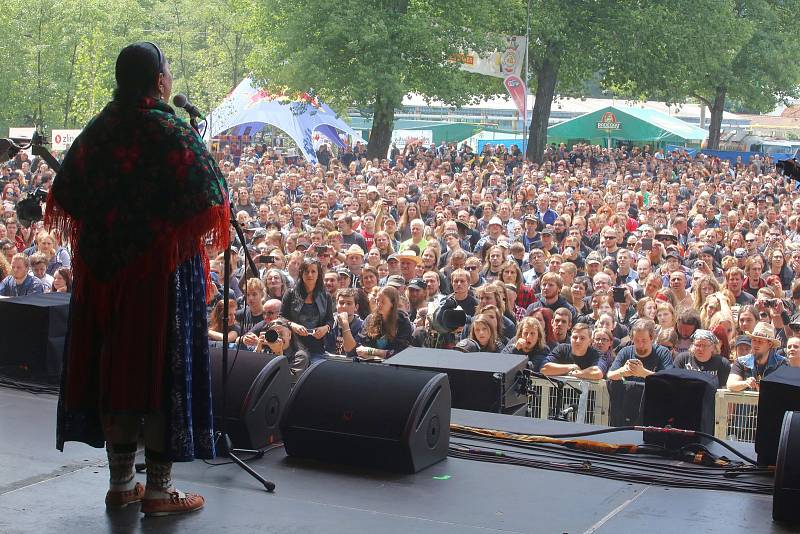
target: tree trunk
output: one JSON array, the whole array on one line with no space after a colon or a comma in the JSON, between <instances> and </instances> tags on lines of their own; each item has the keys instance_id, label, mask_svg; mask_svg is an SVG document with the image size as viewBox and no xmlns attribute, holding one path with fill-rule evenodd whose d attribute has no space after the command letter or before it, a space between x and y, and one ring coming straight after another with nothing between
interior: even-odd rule
<instances>
[{"instance_id":1,"label":"tree trunk","mask_svg":"<svg viewBox=\"0 0 800 534\"><path fill-rule=\"evenodd\" d=\"M387 157L391 141L391 136L393 129L395 105L401 103L392 101L389 97L379 92L375 101L373 115L373 120L368 142L367 153L367 157L371 159L376 158L383 159Z\"/></svg>"},{"instance_id":2,"label":"tree trunk","mask_svg":"<svg viewBox=\"0 0 800 534\"><path fill-rule=\"evenodd\" d=\"M537 84L536 93L529 130L528 144L526 152L526 159L536 163L542 163L544 151L547 140L547 129L560 66L561 56L559 51L554 46L548 46L541 64L537 70Z\"/></svg>"},{"instance_id":3,"label":"tree trunk","mask_svg":"<svg viewBox=\"0 0 800 534\"><path fill-rule=\"evenodd\" d=\"M723 116L725 99L726 97L726 87L717 87L716 90L714 100L711 109L709 129L709 134L707 148L713 150L718 150L719 148L721 133L721 125Z\"/></svg>"}]
</instances>

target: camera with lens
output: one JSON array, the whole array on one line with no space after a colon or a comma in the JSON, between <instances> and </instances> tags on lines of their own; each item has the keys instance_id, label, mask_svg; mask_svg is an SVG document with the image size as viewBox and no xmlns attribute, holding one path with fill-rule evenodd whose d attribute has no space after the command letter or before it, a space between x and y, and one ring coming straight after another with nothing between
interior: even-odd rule
<instances>
[{"instance_id":1,"label":"camera with lens","mask_svg":"<svg viewBox=\"0 0 800 534\"><path fill-rule=\"evenodd\" d=\"M463 328L466 323L466 312L458 304L455 298L452 295L445 298L433 312L429 314L431 327L437 332L441 334L445 334L452 333L459 328Z\"/></svg>"},{"instance_id":2,"label":"camera with lens","mask_svg":"<svg viewBox=\"0 0 800 534\"><path fill-rule=\"evenodd\" d=\"M795 180L800 181L800 163L797 159L793 158L780 161L776 162L776 169L783 174L788 176Z\"/></svg>"},{"instance_id":3,"label":"camera with lens","mask_svg":"<svg viewBox=\"0 0 800 534\"><path fill-rule=\"evenodd\" d=\"M279 332L275 329L274 328L270 328L264 332L264 336L266 341L270 343L274 343L277 342L280 337L280 336Z\"/></svg>"},{"instance_id":4,"label":"camera with lens","mask_svg":"<svg viewBox=\"0 0 800 534\"><path fill-rule=\"evenodd\" d=\"M24 199L19 202L16 207L17 218L23 226L28 227L33 223L43 219L42 205L46 200L48 195L48 191L41 188L37 188Z\"/></svg>"}]
</instances>

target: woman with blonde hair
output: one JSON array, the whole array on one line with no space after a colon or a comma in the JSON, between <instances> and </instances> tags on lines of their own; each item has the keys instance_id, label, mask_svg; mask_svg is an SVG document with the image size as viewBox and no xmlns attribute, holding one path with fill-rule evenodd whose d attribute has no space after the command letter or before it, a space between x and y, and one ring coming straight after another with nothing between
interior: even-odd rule
<instances>
[{"instance_id":1,"label":"woman with blonde hair","mask_svg":"<svg viewBox=\"0 0 800 534\"><path fill-rule=\"evenodd\" d=\"M691 292L694 310L700 310L708 296L719 291L721 286L714 276L710 275L705 275L693 284Z\"/></svg>"},{"instance_id":2,"label":"woman with blonde hair","mask_svg":"<svg viewBox=\"0 0 800 534\"><path fill-rule=\"evenodd\" d=\"M676 315L674 307L668 302L659 301L657 302L656 319L657 324L661 329L674 328L676 324Z\"/></svg>"}]
</instances>

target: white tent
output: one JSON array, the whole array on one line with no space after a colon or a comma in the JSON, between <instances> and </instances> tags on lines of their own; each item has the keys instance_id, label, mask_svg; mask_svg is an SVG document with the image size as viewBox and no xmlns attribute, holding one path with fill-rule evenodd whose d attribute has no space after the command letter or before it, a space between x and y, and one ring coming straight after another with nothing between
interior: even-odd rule
<instances>
[{"instance_id":1,"label":"white tent","mask_svg":"<svg viewBox=\"0 0 800 534\"><path fill-rule=\"evenodd\" d=\"M312 97L297 101L290 100L286 97L254 88L251 78L245 78L233 91L206 119L207 125L204 134L206 140L228 131L233 135L251 135L259 131L266 125L272 125L282 130L293 139L306 159L313 163L317 161L312 138L316 132L324 136L339 147L345 146L339 132L352 136L356 140L364 142L363 138L338 117L328 106Z\"/></svg>"}]
</instances>

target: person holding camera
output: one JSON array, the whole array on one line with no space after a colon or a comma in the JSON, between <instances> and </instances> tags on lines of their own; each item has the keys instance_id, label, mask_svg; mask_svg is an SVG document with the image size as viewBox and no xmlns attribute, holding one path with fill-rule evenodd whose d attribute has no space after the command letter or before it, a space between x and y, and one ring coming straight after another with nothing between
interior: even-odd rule
<instances>
[{"instance_id":1,"label":"person holding camera","mask_svg":"<svg viewBox=\"0 0 800 534\"><path fill-rule=\"evenodd\" d=\"M321 269L318 258L305 257L299 271L299 279L294 288L286 292L282 300L281 316L289 321L289 326L294 334L302 338L302 343L309 351L311 364L326 357L322 338L333 329L334 304L331 296L325 291Z\"/></svg>"},{"instance_id":2,"label":"person holding camera","mask_svg":"<svg viewBox=\"0 0 800 534\"><path fill-rule=\"evenodd\" d=\"M286 357L292 377L293 384L308 366L310 357L308 351L301 346L293 335L289 322L281 317L266 323L264 330L259 333L257 342L254 348L254 352L263 352Z\"/></svg>"}]
</instances>

